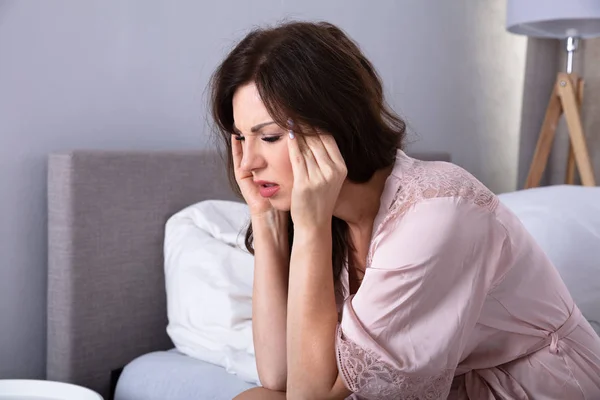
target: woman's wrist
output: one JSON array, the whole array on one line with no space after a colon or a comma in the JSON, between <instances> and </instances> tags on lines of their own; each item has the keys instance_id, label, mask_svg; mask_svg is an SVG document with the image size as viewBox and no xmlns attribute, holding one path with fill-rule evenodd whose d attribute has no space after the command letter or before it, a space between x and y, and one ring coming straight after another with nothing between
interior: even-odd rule
<instances>
[{"instance_id":1,"label":"woman's wrist","mask_svg":"<svg viewBox=\"0 0 600 400\"><path fill-rule=\"evenodd\" d=\"M331 225L318 225L314 224L316 225L302 226L298 227L294 224L294 244L302 244L318 242L324 241L331 240L332 234Z\"/></svg>"},{"instance_id":2,"label":"woman's wrist","mask_svg":"<svg viewBox=\"0 0 600 400\"><path fill-rule=\"evenodd\" d=\"M265 244L268 246L274 246L283 255L287 256L289 253L288 230L288 216L286 212L273 210L263 213L250 216L252 225L255 251L261 244Z\"/></svg>"},{"instance_id":3,"label":"woman's wrist","mask_svg":"<svg viewBox=\"0 0 600 400\"><path fill-rule=\"evenodd\" d=\"M256 230L255 226L259 228L268 229L273 229L287 231L288 216L286 212L278 211L279 210L271 210L256 214L251 214L251 221L253 225L253 229Z\"/></svg>"},{"instance_id":4,"label":"woman's wrist","mask_svg":"<svg viewBox=\"0 0 600 400\"><path fill-rule=\"evenodd\" d=\"M317 220L299 221L294 223L294 238L298 232L298 234L309 236L331 233L332 217L328 218L329 219L324 218L321 220Z\"/></svg>"}]
</instances>

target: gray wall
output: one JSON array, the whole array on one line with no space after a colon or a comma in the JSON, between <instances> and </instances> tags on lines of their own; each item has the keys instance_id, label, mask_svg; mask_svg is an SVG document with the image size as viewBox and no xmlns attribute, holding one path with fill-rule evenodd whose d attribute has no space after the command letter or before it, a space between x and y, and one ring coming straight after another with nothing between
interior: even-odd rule
<instances>
[{"instance_id":1,"label":"gray wall","mask_svg":"<svg viewBox=\"0 0 600 400\"><path fill-rule=\"evenodd\" d=\"M523 188L525 184L537 142L541 125L543 121L547 106L556 78L558 66L560 44L559 40L539 39L529 39L527 48L521 125L519 153L519 164L517 188ZM548 168L540 184L544 185L548 183L548 171L552 168Z\"/></svg>"},{"instance_id":2,"label":"gray wall","mask_svg":"<svg viewBox=\"0 0 600 400\"><path fill-rule=\"evenodd\" d=\"M594 172L597 185L600 185L600 67L600 37L584 42L583 50L582 65L580 72L585 80L585 85L583 106L582 113L583 122L588 145L594 168Z\"/></svg>"},{"instance_id":3,"label":"gray wall","mask_svg":"<svg viewBox=\"0 0 600 400\"><path fill-rule=\"evenodd\" d=\"M517 178L518 139L525 56L525 39L504 32L504 0L464 0L451 2L428 0L333 1L309 0L210 1L106 0L68 1L0 0L0 377L39 378L45 375L45 320L46 272L45 163L48 152L76 148L169 149L207 147L203 94L209 75L228 48L252 25L290 17L329 20L340 25L357 40L382 74L391 104L409 121L413 150L445 150L496 192L514 190Z\"/></svg>"}]
</instances>

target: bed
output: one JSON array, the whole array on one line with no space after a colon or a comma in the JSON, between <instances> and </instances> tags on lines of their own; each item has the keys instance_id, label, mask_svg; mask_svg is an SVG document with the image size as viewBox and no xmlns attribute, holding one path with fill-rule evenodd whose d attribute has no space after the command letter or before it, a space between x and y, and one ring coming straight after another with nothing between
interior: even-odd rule
<instances>
[{"instance_id":1,"label":"bed","mask_svg":"<svg viewBox=\"0 0 600 400\"><path fill-rule=\"evenodd\" d=\"M208 199L236 200L228 185L223 160L211 151L78 151L50 154L48 162L48 276L47 379L79 384L99 392L107 400L141 400L228 399L253 386L217 366L193 359L176 351L166 332L167 323L165 285L163 266L163 243L165 223L175 213L187 206ZM446 153L412 154L415 158L449 160Z\"/></svg>"}]
</instances>

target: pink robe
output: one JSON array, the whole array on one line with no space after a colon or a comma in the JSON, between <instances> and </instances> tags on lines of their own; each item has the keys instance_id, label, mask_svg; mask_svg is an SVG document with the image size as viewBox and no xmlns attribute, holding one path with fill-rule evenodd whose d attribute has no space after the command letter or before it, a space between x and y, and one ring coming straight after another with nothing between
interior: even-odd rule
<instances>
[{"instance_id":1,"label":"pink robe","mask_svg":"<svg viewBox=\"0 0 600 400\"><path fill-rule=\"evenodd\" d=\"M337 332L336 345L339 370L348 389L354 393L349 399L464 399L481 400L504 399L600 399L600 339L578 309L554 266L515 216L499 202L496 196L466 171L450 163L417 161L398 151L395 167L386 183L379 212L376 218L363 281L357 293L338 300L342 316ZM342 284L348 290L347 273L342 275Z\"/></svg>"}]
</instances>

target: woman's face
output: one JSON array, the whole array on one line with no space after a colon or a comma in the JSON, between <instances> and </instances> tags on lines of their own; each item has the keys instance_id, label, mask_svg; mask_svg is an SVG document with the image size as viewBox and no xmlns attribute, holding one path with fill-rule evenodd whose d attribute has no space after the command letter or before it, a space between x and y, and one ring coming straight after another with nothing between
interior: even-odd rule
<instances>
[{"instance_id":1,"label":"woman's face","mask_svg":"<svg viewBox=\"0 0 600 400\"><path fill-rule=\"evenodd\" d=\"M238 88L233 97L233 106L234 128L241 139L243 155L240 167L245 171L252 174L254 182L258 185L262 196L268 199L274 208L283 211L289 211L291 202L291 192L293 184L293 175L287 145L287 130L277 125L270 116L260 97L254 82Z\"/></svg>"}]
</instances>

